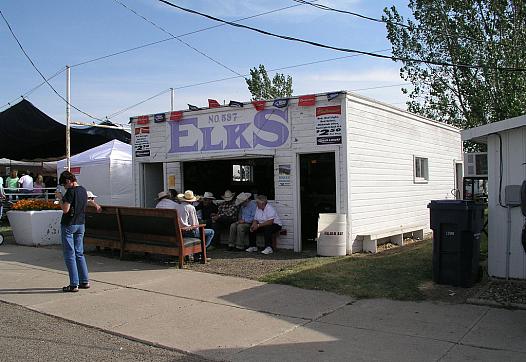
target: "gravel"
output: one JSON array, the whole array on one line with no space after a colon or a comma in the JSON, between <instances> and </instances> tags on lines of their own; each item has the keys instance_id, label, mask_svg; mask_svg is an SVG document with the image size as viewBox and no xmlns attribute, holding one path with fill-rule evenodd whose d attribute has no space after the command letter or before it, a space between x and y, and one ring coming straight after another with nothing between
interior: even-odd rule
<instances>
[{"instance_id":1,"label":"gravel","mask_svg":"<svg viewBox=\"0 0 526 362\"><path fill-rule=\"evenodd\" d=\"M490 304L503 306L506 307L515 307L523 309L526 309L526 281L512 280L507 281L495 279L496 280L490 280L486 286L473 298L473 301L479 303L486 301Z\"/></svg>"},{"instance_id":2,"label":"gravel","mask_svg":"<svg viewBox=\"0 0 526 362\"><path fill-rule=\"evenodd\" d=\"M240 277L256 280L265 275L275 271L279 271L316 256L315 250L296 253L290 250L279 250L269 255L264 255L260 253L249 253L244 251L236 252L227 251L224 247L207 252L207 256L212 259L209 263L203 264L196 262L186 264L185 268L196 271L210 273ZM160 264L170 266L177 267L177 260L173 257L169 257L158 255L126 254L126 259L141 262ZM111 252L102 251L90 253L98 255L112 256Z\"/></svg>"}]
</instances>

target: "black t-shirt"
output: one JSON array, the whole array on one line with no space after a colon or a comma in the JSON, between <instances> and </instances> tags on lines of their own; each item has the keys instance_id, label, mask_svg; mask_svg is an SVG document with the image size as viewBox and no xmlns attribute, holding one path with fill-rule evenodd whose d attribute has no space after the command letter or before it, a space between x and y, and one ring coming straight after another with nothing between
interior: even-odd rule
<instances>
[{"instance_id":1,"label":"black t-shirt","mask_svg":"<svg viewBox=\"0 0 526 362\"><path fill-rule=\"evenodd\" d=\"M87 204L87 192L85 188L81 186L77 186L72 188L67 189L66 193L62 200L63 204L65 202L70 203L71 207L69 212L62 215L61 224L66 225L80 225L85 223L85 211Z\"/></svg>"}]
</instances>

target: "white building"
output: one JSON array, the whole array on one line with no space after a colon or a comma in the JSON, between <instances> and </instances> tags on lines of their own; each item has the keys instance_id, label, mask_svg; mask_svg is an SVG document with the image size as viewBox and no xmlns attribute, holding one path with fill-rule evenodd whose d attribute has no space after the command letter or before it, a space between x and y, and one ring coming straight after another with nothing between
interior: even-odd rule
<instances>
[{"instance_id":1,"label":"white building","mask_svg":"<svg viewBox=\"0 0 526 362\"><path fill-rule=\"evenodd\" d=\"M218 197L226 190L266 194L277 209L285 224L286 234L279 237L278 246L298 251L313 245L316 234L318 213L342 213L347 217L347 251L376 250L376 239L393 236L392 241L400 242L404 233L415 232L419 235L429 231L429 211L426 207L431 199L453 198L451 191L460 188L462 150L459 130L345 91L289 98L288 105L281 108L273 101L263 102L264 109L259 111L249 102L242 107L223 107L181 112L169 112L132 118L136 191L136 205L152 207L159 190L174 188L178 190L191 189L200 194L210 190Z\"/></svg>"},{"instance_id":2,"label":"white building","mask_svg":"<svg viewBox=\"0 0 526 362\"><path fill-rule=\"evenodd\" d=\"M488 163L488 275L496 277L504 277L526 279L526 255L521 242L521 236L524 220L520 207L520 186L526 179L526 115L505 120L462 131L462 139L485 143L487 143Z\"/></svg>"}]
</instances>

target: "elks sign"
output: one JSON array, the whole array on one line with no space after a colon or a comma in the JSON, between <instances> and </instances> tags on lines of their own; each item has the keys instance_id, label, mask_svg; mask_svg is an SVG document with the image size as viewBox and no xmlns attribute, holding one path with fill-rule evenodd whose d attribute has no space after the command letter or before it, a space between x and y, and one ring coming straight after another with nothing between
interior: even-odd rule
<instances>
[{"instance_id":1,"label":"elks sign","mask_svg":"<svg viewBox=\"0 0 526 362\"><path fill-rule=\"evenodd\" d=\"M171 143L168 153L178 153L201 152L250 149L273 149L287 146L290 142L290 134L287 110L273 109L267 109L258 112L252 109L248 109L207 114L183 119L177 122L169 122Z\"/></svg>"}]
</instances>

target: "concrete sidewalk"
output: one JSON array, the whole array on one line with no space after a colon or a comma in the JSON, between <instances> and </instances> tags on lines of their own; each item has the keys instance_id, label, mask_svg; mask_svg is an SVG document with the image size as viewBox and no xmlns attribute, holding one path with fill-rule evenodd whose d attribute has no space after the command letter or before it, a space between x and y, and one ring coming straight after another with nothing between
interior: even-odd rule
<instances>
[{"instance_id":1,"label":"concrete sidewalk","mask_svg":"<svg viewBox=\"0 0 526 362\"><path fill-rule=\"evenodd\" d=\"M92 256L88 258L93 288L75 293L63 293L59 290L68 280L60 249L5 245L0 248L0 300L22 305L34 310L139 340L193 353L215 360L302 361L306 360L333 361L408 360L423 361L451 360L526 361L526 311L516 311L471 305L454 305L426 302L404 302L385 300L360 300L325 292L306 290L287 286L266 284L249 280Z\"/></svg>"}]
</instances>

